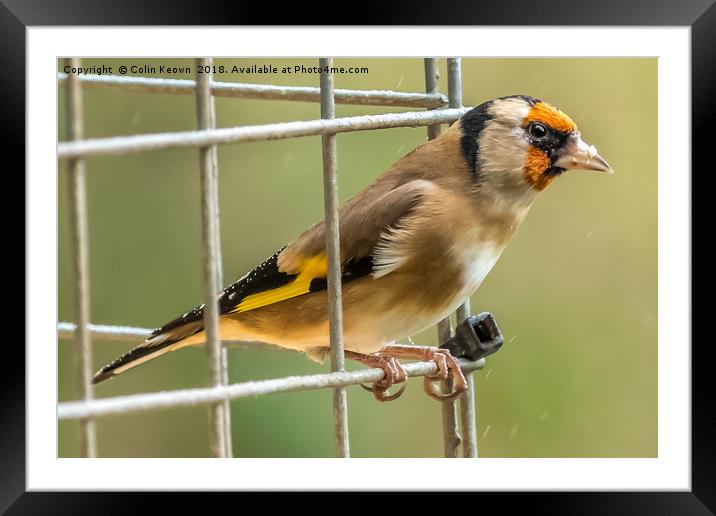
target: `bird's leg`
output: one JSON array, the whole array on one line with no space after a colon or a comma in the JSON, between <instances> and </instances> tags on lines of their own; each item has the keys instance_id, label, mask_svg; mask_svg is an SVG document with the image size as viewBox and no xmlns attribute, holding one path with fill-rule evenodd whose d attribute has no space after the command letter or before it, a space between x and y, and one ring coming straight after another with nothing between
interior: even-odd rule
<instances>
[{"instance_id":1,"label":"bird's leg","mask_svg":"<svg viewBox=\"0 0 716 516\"><path fill-rule=\"evenodd\" d=\"M346 350L345 357L360 362L368 367L384 369L385 377L374 383L372 387L368 387L361 385L364 389L371 391L377 400L384 402L394 400L401 396L407 385L402 385L399 391L391 395L387 391L393 384L407 381L407 372L395 357L386 357L375 355L364 354Z\"/></svg>"},{"instance_id":2,"label":"bird's leg","mask_svg":"<svg viewBox=\"0 0 716 516\"><path fill-rule=\"evenodd\" d=\"M424 390L430 396L440 401L453 400L460 396L466 389L466 381L459 364L456 358L452 356L448 350L426 346L417 346L393 344L385 347L378 353L384 357L406 357L422 359L426 361L433 361L437 363L438 371L435 375L424 377ZM435 391L433 384L433 380L446 380L451 374L454 386L453 392L446 394L441 394Z\"/></svg>"}]
</instances>

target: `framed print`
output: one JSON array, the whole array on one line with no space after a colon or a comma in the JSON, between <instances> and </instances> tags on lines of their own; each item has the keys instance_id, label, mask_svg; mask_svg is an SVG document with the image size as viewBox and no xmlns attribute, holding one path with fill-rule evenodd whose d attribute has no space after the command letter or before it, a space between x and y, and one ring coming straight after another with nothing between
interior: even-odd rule
<instances>
[{"instance_id":1,"label":"framed print","mask_svg":"<svg viewBox=\"0 0 716 516\"><path fill-rule=\"evenodd\" d=\"M561 495L564 509L604 513L616 505L633 510L698 514L713 508L713 434L706 361L691 336L691 172L705 152L712 105L715 9L707 2L648 9L632 4L570 11L557 1L529 16L509 2L500 10L466 5L462 17L438 12L419 27L377 26L398 21L378 17L371 27L238 27L220 7L178 3L170 21L153 3L146 4L142 27L133 11L115 5L109 11L6 2L1 23L15 48L3 54L6 84L9 143L26 129L26 367L24 381L8 375L4 408L9 417L3 509L34 513L52 497L58 509L96 510L104 495L82 496L76 491L316 491L551 491L549 496L525 495L537 505Z\"/></svg>"}]
</instances>

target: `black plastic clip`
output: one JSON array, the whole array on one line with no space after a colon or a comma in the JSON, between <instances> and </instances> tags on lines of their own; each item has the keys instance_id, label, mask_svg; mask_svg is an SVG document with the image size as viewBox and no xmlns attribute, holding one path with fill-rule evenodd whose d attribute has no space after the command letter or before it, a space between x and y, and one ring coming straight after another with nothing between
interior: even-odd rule
<instances>
[{"instance_id":1,"label":"black plastic clip","mask_svg":"<svg viewBox=\"0 0 716 516\"><path fill-rule=\"evenodd\" d=\"M498 351L504 342L504 338L492 314L488 312L483 312L475 316L471 316L457 326L454 336L440 346L441 349L447 349L455 358L466 358L475 361Z\"/></svg>"}]
</instances>

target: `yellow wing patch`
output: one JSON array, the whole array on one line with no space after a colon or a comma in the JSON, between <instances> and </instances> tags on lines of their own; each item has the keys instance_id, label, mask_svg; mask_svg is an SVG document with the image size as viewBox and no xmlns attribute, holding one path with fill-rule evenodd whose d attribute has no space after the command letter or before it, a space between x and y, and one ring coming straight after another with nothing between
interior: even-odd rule
<instances>
[{"instance_id":1,"label":"yellow wing patch","mask_svg":"<svg viewBox=\"0 0 716 516\"><path fill-rule=\"evenodd\" d=\"M305 294L310 292L310 286L313 279L327 278L327 258L325 252L313 257L301 260L299 267L299 272L295 279L289 283L280 287L250 295L243 299L230 313L238 313L256 309L265 306Z\"/></svg>"},{"instance_id":2,"label":"yellow wing patch","mask_svg":"<svg viewBox=\"0 0 716 516\"><path fill-rule=\"evenodd\" d=\"M525 123L531 121L538 121L544 123L555 130L568 133L577 129L576 125L570 117L560 110L544 102L537 102L531 109L526 119Z\"/></svg>"}]
</instances>

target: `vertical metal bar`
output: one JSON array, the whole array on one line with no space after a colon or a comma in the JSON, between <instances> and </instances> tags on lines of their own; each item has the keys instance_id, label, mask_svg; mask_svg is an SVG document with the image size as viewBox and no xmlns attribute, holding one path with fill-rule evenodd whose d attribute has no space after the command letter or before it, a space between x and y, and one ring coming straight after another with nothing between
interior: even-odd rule
<instances>
[{"instance_id":1,"label":"vertical metal bar","mask_svg":"<svg viewBox=\"0 0 716 516\"><path fill-rule=\"evenodd\" d=\"M458 414L456 401L442 401L443 440L444 446L444 456L447 458L457 458L461 440L458 425ZM451 337L451 326L449 317L438 323L438 338L440 343L444 342ZM443 393L450 393L453 389L453 383L452 379L441 381Z\"/></svg>"},{"instance_id":2,"label":"vertical metal bar","mask_svg":"<svg viewBox=\"0 0 716 516\"><path fill-rule=\"evenodd\" d=\"M448 78L448 100L450 108L457 108L462 107L462 89L461 66L461 58L447 58Z\"/></svg>"},{"instance_id":3,"label":"vertical metal bar","mask_svg":"<svg viewBox=\"0 0 716 516\"><path fill-rule=\"evenodd\" d=\"M223 273L219 208L219 180L218 157L218 149L215 144L211 149L212 167L214 191L214 201L215 213L214 217L216 225L216 249L217 259L216 268L217 284L220 290L224 284L223 279ZM211 94L213 79L213 59L208 57L209 72L208 77L209 103L209 114L210 118L209 123L212 129L217 127L216 117L215 96ZM233 451L231 425L231 411L229 399L224 401L226 414L225 421L225 430L226 456L231 458ZM223 384L229 384L228 367L228 352L225 346L221 345L221 356L222 378Z\"/></svg>"},{"instance_id":4,"label":"vertical metal bar","mask_svg":"<svg viewBox=\"0 0 716 516\"><path fill-rule=\"evenodd\" d=\"M216 165L215 146L199 147L199 165L201 189L202 242L203 252L204 296L204 324L207 342L210 382L212 386L224 385L226 375L225 354L220 342L218 317L219 313L217 295L219 288L218 221L217 191L216 182L217 176L214 166ZM200 58L195 60L197 65L196 108L198 129L209 129L214 121L211 111L211 59ZM228 403L218 402L210 406L210 444L211 452L214 457L230 457L230 437L227 433L229 416Z\"/></svg>"},{"instance_id":5,"label":"vertical metal bar","mask_svg":"<svg viewBox=\"0 0 716 516\"><path fill-rule=\"evenodd\" d=\"M75 310L76 316L75 349L75 358L77 365L80 397L85 400L93 399L92 374L92 360L91 337L88 327L90 323L90 305L91 301L89 267L89 240L85 165L83 159L73 159L68 161L68 176L71 242L73 253L73 263L75 278ZM80 82L77 74L68 74L65 91L66 114L65 112L67 140L82 140L84 133L82 91ZM96 430L94 420L84 418L80 423L80 456L85 457L95 457L97 453ZM65 59L65 64L73 68L79 68L81 63L79 58Z\"/></svg>"},{"instance_id":6,"label":"vertical metal bar","mask_svg":"<svg viewBox=\"0 0 716 516\"><path fill-rule=\"evenodd\" d=\"M463 446L463 457L468 458L478 458L477 435L477 425L475 401L475 378L473 373L466 373L467 389L459 401L460 405L460 416L462 428ZM456 315L458 324L468 318L471 311L469 297L458 309Z\"/></svg>"},{"instance_id":7,"label":"vertical metal bar","mask_svg":"<svg viewBox=\"0 0 716 516\"><path fill-rule=\"evenodd\" d=\"M424 61L426 93L438 93L439 89L438 86L439 72L437 59L433 58L425 58ZM439 123L434 125L428 126L427 130L428 132L428 140L432 140L441 134L441 127Z\"/></svg>"},{"instance_id":8,"label":"vertical metal bar","mask_svg":"<svg viewBox=\"0 0 716 516\"><path fill-rule=\"evenodd\" d=\"M467 388L465 393L460 399L460 416L462 428L463 446L463 457L477 458L477 428L475 403L474 378L473 373L466 374ZM448 95L450 108L462 108L462 91L461 58L447 58L448 74ZM456 316L458 324L470 316L470 299L468 298L457 310Z\"/></svg>"},{"instance_id":9,"label":"vertical metal bar","mask_svg":"<svg viewBox=\"0 0 716 516\"><path fill-rule=\"evenodd\" d=\"M445 457L457 457L460 443L460 437L458 431L457 411L455 402L451 401L444 401L442 405L443 435L444 443L444 453ZM437 59L433 58L424 58L426 93L438 93L438 86L439 72ZM451 330L449 317L438 323L437 329L439 344L451 338ZM428 126L428 139L431 140L437 137L441 134L441 126L438 124ZM447 380L442 382L443 393L452 391L452 380Z\"/></svg>"},{"instance_id":10,"label":"vertical metal bar","mask_svg":"<svg viewBox=\"0 0 716 516\"><path fill-rule=\"evenodd\" d=\"M326 232L326 251L328 262L328 306L332 372L344 371L344 360L341 271L338 208L339 203L337 179L336 134L322 135L322 148L324 183L324 203ZM336 453L337 457L350 457L347 412L347 396L345 387L338 387L333 390L333 409ZM328 70L333 67L333 58L319 58L319 65L322 70L320 77L321 105L321 119L335 118L334 84L332 71Z\"/></svg>"}]
</instances>

